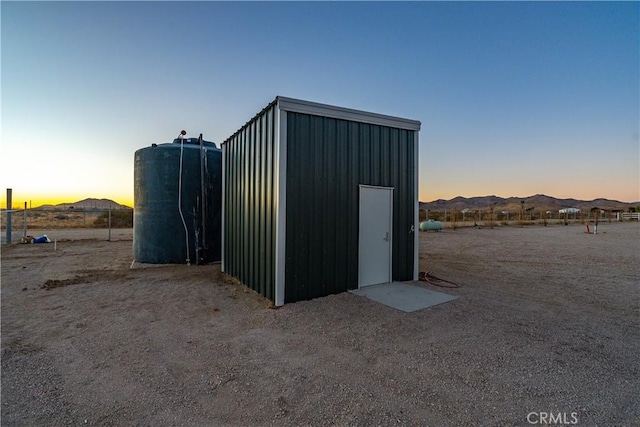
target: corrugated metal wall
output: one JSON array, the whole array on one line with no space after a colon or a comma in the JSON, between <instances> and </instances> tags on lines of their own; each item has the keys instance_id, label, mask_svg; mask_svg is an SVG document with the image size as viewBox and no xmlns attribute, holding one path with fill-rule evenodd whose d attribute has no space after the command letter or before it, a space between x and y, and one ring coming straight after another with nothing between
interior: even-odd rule
<instances>
[{"instance_id":1,"label":"corrugated metal wall","mask_svg":"<svg viewBox=\"0 0 640 427\"><path fill-rule=\"evenodd\" d=\"M232 136L224 142L223 159L225 171L224 206L224 234L223 251L225 273L236 277L246 285L273 301L275 297L275 238L276 221L274 198L277 172L275 168L277 107L272 103Z\"/></svg>"},{"instance_id":2,"label":"corrugated metal wall","mask_svg":"<svg viewBox=\"0 0 640 427\"><path fill-rule=\"evenodd\" d=\"M414 264L414 234L410 232L414 222L415 194L414 131L298 113L287 112L287 181L285 303L313 298L358 288L358 274L359 184L394 187L392 266L394 280L412 280Z\"/></svg>"}]
</instances>

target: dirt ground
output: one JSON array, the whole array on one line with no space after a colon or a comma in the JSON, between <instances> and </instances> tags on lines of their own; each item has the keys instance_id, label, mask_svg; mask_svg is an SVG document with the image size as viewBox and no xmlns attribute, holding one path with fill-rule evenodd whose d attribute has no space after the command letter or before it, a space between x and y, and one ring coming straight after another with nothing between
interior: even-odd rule
<instances>
[{"instance_id":1,"label":"dirt ground","mask_svg":"<svg viewBox=\"0 0 640 427\"><path fill-rule=\"evenodd\" d=\"M584 426L640 425L640 327L640 223L601 223L597 235L586 234L583 226L467 228L420 234L420 268L461 285L457 290L420 285L460 297L454 301L412 313L404 313L348 293L268 309L265 299L224 278L217 265L197 266L180 265L130 269L132 258L131 230L122 230L115 241L59 230L49 237L57 239L56 250L52 244L4 246L1 255L1 337L2 359L1 422L2 426L65 425L318 425L525 426L540 420L544 412Z\"/></svg>"}]
</instances>

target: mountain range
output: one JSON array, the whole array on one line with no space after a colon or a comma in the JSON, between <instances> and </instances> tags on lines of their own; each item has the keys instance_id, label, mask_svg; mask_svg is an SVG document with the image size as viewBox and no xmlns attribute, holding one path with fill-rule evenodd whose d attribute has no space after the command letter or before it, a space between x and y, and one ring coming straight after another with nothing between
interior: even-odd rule
<instances>
[{"instance_id":1,"label":"mountain range","mask_svg":"<svg viewBox=\"0 0 640 427\"><path fill-rule=\"evenodd\" d=\"M80 209L84 210L97 209L101 210L112 209L131 209L131 207L120 204L110 199L104 199L89 198L71 203L62 203L54 205L50 204L46 204L37 208L40 209L52 209L61 210Z\"/></svg>"},{"instance_id":2,"label":"mountain range","mask_svg":"<svg viewBox=\"0 0 640 427\"><path fill-rule=\"evenodd\" d=\"M460 211L464 209L475 210L481 210L488 209L493 205L495 210L506 211L519 211L522 207L522 201L524 201L524 209L530 209L552 211L572 207L587 211L595 207L607 210L621 210L626 211L631 207L636 207L640 206L640 201L631 203L601 198L590 200L580 200L571 198L565 199L561 199L541 194L525 197L512 197L504 198L493 195L467 198L459 196L448 200L440 199L429 202L420 202L420 209L436 211L440 211L449 210L454 208Z\"/></svg>"},{"instance_id":3,"label":"mountain range","mask_svg":"<svg viewBox=\"0 0 640 427\"><path fill-rule=\"evenodd\" d=\"M429 202L418 202L422 210L441 211L455 209L460 211L464 209L475 210L489 209L493 205L495 210L505 211L520 211L524 200L524 209L547 210L552 211L572 207L587 211L595 207L608 210L621 210L626 211L631 207L640 207L640 201L630 203L602 198L591 200L580 200L571 198L561 199L541 194L537 194L529 197L512 197L504 198L494 195L473 197L467 198L460 196L448 200L440 199ZM54 205L48 204L40 206L39 209L82 209L86 210L93 209L130 209L132 208L109 199L88 198L72 203L62 203Z\"/></svg>"}]
</instances>

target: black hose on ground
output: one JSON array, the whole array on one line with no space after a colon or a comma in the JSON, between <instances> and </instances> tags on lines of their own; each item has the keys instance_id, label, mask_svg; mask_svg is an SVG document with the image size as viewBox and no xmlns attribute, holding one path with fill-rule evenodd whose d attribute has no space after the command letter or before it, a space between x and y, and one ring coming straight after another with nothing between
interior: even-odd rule
<instances>
[{"instance_id":1,"label":"black hose on ground","mask_svg":"<svg viewBox=\"0 0 640 427\"><path fill-rule=\"evenodd\" d=\"M435 276L429 271L427 272L419 272L419 280L430 284L436 286L446 288L459 288L460 286L459 284L443 279L441 279Z\"/></svg>"}]
</instances>

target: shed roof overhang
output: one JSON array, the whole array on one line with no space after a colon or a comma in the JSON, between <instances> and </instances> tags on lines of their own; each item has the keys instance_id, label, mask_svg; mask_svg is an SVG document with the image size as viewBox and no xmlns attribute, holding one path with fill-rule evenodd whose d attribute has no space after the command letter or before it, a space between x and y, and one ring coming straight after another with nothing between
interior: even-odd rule
<instances>
[{"instance_id":1,"label":"shed roof overhang","mask_svg":"<svg viewBox=\"0 0 640 427\"><path fill-rule=\"evenodd\" d=\"M419 131L421 126L421 122L414 120L346 108L323 104L296 99L278 96L275 101L280 109L285 111L301 113L359 122L391 127L396 128L414 131Z\"/></svg>"}]
</instances>

